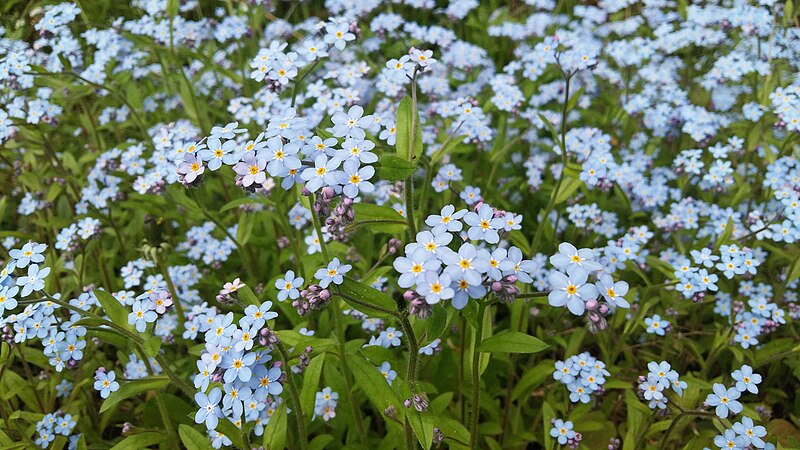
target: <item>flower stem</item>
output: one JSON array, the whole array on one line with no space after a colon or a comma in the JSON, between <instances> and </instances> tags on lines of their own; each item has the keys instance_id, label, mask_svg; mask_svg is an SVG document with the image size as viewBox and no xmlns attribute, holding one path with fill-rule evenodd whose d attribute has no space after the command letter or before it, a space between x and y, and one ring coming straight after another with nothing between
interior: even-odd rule
<instances>
[{"instance_id":1,"label":"flower stem","mask_svg":"<svg viewBox=\"0 0 800 450\"><path fill-rule=\"evenodd\" d=\"M296 416L298 435L298 442L301 450L305 450L307 447L308 439L305 421L305 415L303 411L299 393L295 382L293 373L289 368L289 355L282 343L278 342L276 346L282 357L286 367L286 384L288 385L291 398Z\"/></svg>"},{"instance_id":2,"label":"flower stem","mask_svg":"<svg viewBox=\"0 0 800 450\"><path fill-rule=\"evenodd\" d=\"M478 425L480 413L480 354L478 349L482 339L484 316L487 304L486 302L480 302L477 318L477 324L473 344L472 367L472 395L471 412L470 435L470 448L474 450L478 450Z\"/></svg>"},{"instance_id":3,"label":"flower stem","mask_svg":"<svg viewBox=\"0 0 800 450\"><path fill-rule=\"evenodd\" d=\"M361 415L361 410L354 395L353 388L353 376L347 360L347 352L345 346L345 331L338 299L332 299L330 303L332 309L330 311L334 316L335 332L340 358L341 365L344 373L344 377L348 398L351 405L352 413L356 431L363 446L367 447L368 443Z\"/></svg>"}]
</instances>

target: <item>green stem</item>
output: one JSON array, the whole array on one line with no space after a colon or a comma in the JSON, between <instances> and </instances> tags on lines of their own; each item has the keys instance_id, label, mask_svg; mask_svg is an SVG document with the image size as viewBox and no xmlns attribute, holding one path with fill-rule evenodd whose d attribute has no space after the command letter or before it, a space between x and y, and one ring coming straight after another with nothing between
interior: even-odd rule
<instances>
[{"instance_id":1,"label":"green stem","mask_svg":"<svg viewBox=\"0 0 800 450\"><path fill-rule=\"evenodd\" d=\"M186 319L186 314L179 298L173 282L169 273L168 268L163 258L163 255L159 252L157 255L157 260L156 262L167 284L168 289L172 297L178 319L179 326L179 330L183 330Z\"/></svg>"},{"instance_id":2,"label":"green stem","mask_svg":"<svg viewBox=\"0 0 800 450\"><path fill-rule=\"evenodd\" d=\"M704 411L689 411L683 410L675 417L663 436L659 449L662 450L666 449L669 437L679 420L684 416L698 416L715 417L715 413Z\"/></svg>"},{"instance_id":3,"label":"green stem","mask_svg":"<svg viewBox=\"0 0 800 450\"><path fill-rule=\"evenodd\" d=\"M361 410L354 395L353 388L354 383L351 369L348 362L347 353L345 346L345 331L338 299L334 299L330 302L331 308L331 312L334 316L334 322L336 330L335 334L340 357L341 364L344 374L344 379L356 429L356 431L363 446L368 446L367 436L361 415Z\"/></svg>"},{"instance_id":4,"label":"green stem","mask_svg":"<svg viewBox=\"0 0 800 450\"><path fill-rule=\"evenodd\" d=\"M276 347L280 352L285 364L286 369L286 381L283 385L288 385L291 399L293 403L294 411L296 415L298 434L298 441L301 450L305 450L307 447L308 439L305 421L305 415L303 411L299 393L294 379L294 375L289 368L289 355L282 343L278 342Z\"/></svg>"},{"instance_id":5,"label":"green stem","mask_svg":"<svg viewBox=\"0 0 800 450\"><path fill-rule=\"evenodd\" d=\"M414 239L417 233L414 215L413 192L413 176L409 175L404 182L404 188L406 208L406 221L411 241Z\"/></svg>"},{"instance_id":6,"label":"green stem","mask_svg":"<svg viewBox=\"0 0 800 450\"><path fill-rule=\"evenodd\" d=\"M471 412L470 435L470 448L474 450L478 450L478 425L480 413L480 354L478 349L482 339L484 316L487 304L485 301L480 303L477 318L477 323L473 342L472 369L472 397Z\"/></svg>"},{"instance_id":7,"label":"green stem","mask_svg":"<svg viewBox=\"0 0 800 450\"><path fill-rule=\"evenodd\" d=\"M319 218L317 214L313 209L313 205L315 201L315 196L312 194L309 198L311 206L312 221L320 243L321 252L326 262L330 261L328 254L327 248L321 227L321 223Z\"/></svg>"}]
</instances>

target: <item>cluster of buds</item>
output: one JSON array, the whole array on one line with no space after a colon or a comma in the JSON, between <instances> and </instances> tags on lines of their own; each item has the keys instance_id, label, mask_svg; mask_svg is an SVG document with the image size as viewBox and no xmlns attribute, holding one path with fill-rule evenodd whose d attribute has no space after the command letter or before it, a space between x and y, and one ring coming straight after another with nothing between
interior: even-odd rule
<instances>
[{"instance_id":1,"label":"cluster of buds","mask_svg":"<svg viewBox=\"0 0 800 450\"><path fill-rule=\"evenodd\" d=\"M270 92L272 92L276 94L280 94L282 87L282 86L279 80L274 80L267 77L264 81L266 85L266 89Z\"/></svg>"},{"instance_id":2,"label":"cluster of buds","mask_svg":"<svg viewBox=\"0 0 800 450\"><path fill-rule=\"evenodd\" d=\"M444 435L438 427L434 427L433 431L432 442L435 445L437 445L444 441Z\"/></svg>"},{"instance_id":3,"label":"cluster of buds","mask_svg":"<svg viewBox=\"0 0 800 450\"><path fill-rule=\"evenodd\" d=\"M404 300L409 304L408 308L409 314L416 316L421 320L428 318L432 313L432 305L428 304L423 297L419 295L416 291L408 290L403 295Z\"/></svg>"},{"instance_id":4,"label":"cluster of buds","mask_svg":"<svg viewBox=\"0 0 800 450\"><path fill-rule=\"evenodd\" d=\"M279 342L278 336L267 327L263 327L259 332L258 338L257 338L260 345L271 348Z\"/></svg>"},{"instance_id":5,"label":"cluster of buds","mask_svg":"<svg viewBox=\"0 0 800 450\"><path fill-rule=\"evenodd\" d=\"M391 238L388 243L387 246L387 251L390 255L394 255L403 248L403 244L401 240L395 238Z\"/></svg>"},{"instance_id":6,"label":"cluster of buds","mask_svg":"<svg viewBox=\"0 0 800 450\"><path fill-rule=\"evenodd\" d=\"M298 374L302 373L305 369L310 363L310 355L313 351L313 347L307 346L303 352L299 356L299 360L298 364L291 367L292 372Z\"/></svg>"},{"instance_id":7,"label":"cluster of buds","mask_svg":"<svg viewBox=\"0 0 800 450\"><path fill-rule=\"evenodd\" d=\"M307 314L312 309L321 309L328 304L331 296L330 291L316 284L312 284L307 288L301 291L300 297L292 302L292 306L297 310L298 314L303 315Z\"/></svg>"},{"instance_id":8,"label":"cluster of buds","mask_svg":"<svg viewBox=\"0 0 800 450\"><path fill-rule=\"evenodd\" d=\"M427 396L423 393L416 394L410 399L406 399L404 402L404 406L407 408L414 407L417 411L422 412L426 411L428 409L429 403Z\"/></svg>"},{"instance_id":9,"label":"cluster of buds","mask_svg":"<svg viewBox=\"0 0 800 450\"><path fill-rule=\"evenodd\" d=\"M353 208L353 199L345 196L340 203L333 208L332 213L325 222L328 227L328 231L336 240L341 241L346 240L349 234L345 231L348 225L350 225L356 217L356 212Z\"/></svg>"},{"instance_id":10,"label":"cluster of buds","mask_svg":"<svg viewBox=\"0 0 800 450\"><path fill-rule=\"evenodd\" d=\"M594 334L607 328L607 322L605 318L610 309L604 301L596 299L591 299L586 302L586 318L590 332Z\"/></svg>"},{"instance_id":11,"label":"cluster of buds","mask_svg":"<svg viewBox=\"0 0 800 450\"><path fill-rule=\"evenodd\" d=\"M516 296L520 294L520 290L516 285L517 280L518 280L516 275L511 274L498 281L491 281L488 286L489 288L501 301L509 303L515 300Z\"/></svg>"}]
</instances>

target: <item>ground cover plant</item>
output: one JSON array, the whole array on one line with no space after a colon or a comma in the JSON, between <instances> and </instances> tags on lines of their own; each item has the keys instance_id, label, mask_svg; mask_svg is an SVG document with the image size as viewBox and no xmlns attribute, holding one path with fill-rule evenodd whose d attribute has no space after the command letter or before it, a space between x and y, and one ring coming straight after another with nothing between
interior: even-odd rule
<instances>
[{"instance_id":1,"label":"ground cover plant","mask_svg":"<svg viewBox=\"0 0 800 450\"><path fill-rule=\"evenodd\" d=\"M358 0L292 1L133 0L5 1L0 4L0 324L0 447L68 449L214 448L315 449L800 449L800 302L800 9L790 1L599 0L595 1Z\"/></svg>"}]
</instances>

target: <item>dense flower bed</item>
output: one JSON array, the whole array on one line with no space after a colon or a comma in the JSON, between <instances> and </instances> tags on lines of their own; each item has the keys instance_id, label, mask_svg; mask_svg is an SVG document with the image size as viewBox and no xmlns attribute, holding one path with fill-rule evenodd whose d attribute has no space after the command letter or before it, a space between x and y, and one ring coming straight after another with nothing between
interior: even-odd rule
<instances>
[{"instance_id":1,"label":"dense flower bed","mask_svg":"<svg viewBox=\"0 0 800 450\"><path fill-rule=\"evenodd\" d=\"M596 2L542 0L250 1L151 0L62 2L8 0L0 6L0 239L5 250L0 254L0 448L278 448L695 449L787 449L800 447L800 302L800 17L791 1L603 0Z\"/></svg>"}]
</instances>

